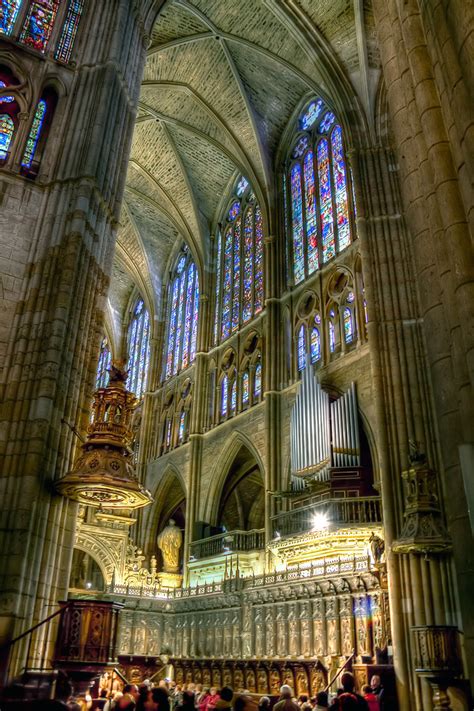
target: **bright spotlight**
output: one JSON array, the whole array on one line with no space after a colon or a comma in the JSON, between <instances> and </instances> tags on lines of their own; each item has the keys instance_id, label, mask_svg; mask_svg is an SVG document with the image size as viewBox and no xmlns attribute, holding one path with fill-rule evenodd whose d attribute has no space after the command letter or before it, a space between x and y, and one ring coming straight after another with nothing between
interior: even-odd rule
<instances>
[{"instance_id":1,"label":"bright spotlight","mask_svg":"<svg viewBox=\"0 0 474 711\"><path fill-rule=\"evenodd\" d=\"M312 531L321 531L328 527L329 523L328 519L327 514L323 513L317 513L313 515L312 524Z\"/></svg>"}]
</instances>

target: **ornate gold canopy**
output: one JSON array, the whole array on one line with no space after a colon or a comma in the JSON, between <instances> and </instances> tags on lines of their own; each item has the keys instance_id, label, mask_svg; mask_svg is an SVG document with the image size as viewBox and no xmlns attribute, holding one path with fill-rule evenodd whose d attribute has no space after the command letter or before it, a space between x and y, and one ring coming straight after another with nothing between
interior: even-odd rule
<instances>
[{"instance_id":1,"label":"ornate gold canopy","mask_svg":"<svg viewBox=\"0 0 474 711\"><path fill-rule=\"evenodd\" d=\"M88 428L87 440L82 446L82 453L76 461L72 470L56 484L56 488L61 494L82 504L110 509L132 509L139 508L151 503L152 497L138 480L135 474L132 449L133 435L131 427L132 416L137 404L135 396L125 388L127 373L123 368L123 362L116 361L111 365L109 385L96 391L92 408L92 418Z\"/></svg>"}]
</instances>

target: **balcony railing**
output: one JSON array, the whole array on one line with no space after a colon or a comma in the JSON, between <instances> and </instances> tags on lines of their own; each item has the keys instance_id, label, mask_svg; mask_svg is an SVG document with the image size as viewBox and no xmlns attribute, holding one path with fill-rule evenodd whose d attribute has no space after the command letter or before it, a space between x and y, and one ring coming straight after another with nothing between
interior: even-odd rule
<instances>
[{"instance_id":1,"label":"balcony railing","mask_svg":"<svg viewBox=\"0 0 474 711\"><path fill-rule=\"evenodd\" d=\"M264 549L265 541L264 529L245 531L234 530L196 541L191 544L191 559L200 559L231 553L243 552Z\"/></svg>"},{"instance_id":2,"label":"balcony railing","mask_svg":"<svg viewBox=\"0 0 474 711\"><path fill-rule=\"evenodd\" d=\"M311 504L311 505L278 514L272 518L272 527L273 535L288 536L322 529L336 525L378 524L382 522L381 503L380 496L362 497L330 499Z\"/></svg>"}]
</instances>

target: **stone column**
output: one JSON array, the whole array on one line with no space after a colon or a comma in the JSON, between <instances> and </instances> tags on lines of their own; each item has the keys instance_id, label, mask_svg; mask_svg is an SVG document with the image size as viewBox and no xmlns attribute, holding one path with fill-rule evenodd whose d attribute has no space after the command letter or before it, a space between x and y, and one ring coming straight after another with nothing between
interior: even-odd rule
<instances>
[{"instance_id":1,"label":"stone column","mask_svg":"<svg viewBox=\"0 0 474 711\"><path fill-rule=\"evenodd\" d=\"M87 18L95 17L92 24L84 16L77 45L81 47L67 95L60 98L57 115L62 117L49 137L48 153L55 156L46 185L32 185L16 174L9 172L7 193L20 199L4 201L4 216L25 248L25 262L18 274L21 283L14 318L9 329L10 339L3 365L0 456L1 460L0 623L0 641L5 641L50 614L67 590L74 532L75 505L51 493L53 481L68 471L77 444L71 431L61 421L84 425L93 379L126 170L149 31L159 3L148 0L139 6L125 1L106 1L89 8ZM24 662L24 644L15 646L14 665ZM37 638L38 649L44 650L48 635L46 627ZM21 203L34 194L35 211ZM47 58L52 76L59 71L51 58ZM23 210L28 219L22 223Z\"/></svg>"}]
</instances>

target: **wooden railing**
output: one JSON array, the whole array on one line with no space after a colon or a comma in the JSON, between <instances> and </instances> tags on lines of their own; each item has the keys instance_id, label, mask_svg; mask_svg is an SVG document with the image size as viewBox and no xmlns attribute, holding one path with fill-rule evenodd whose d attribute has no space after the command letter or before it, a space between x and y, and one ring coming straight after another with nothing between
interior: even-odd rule
<instances>
[{"instance_id":1,"label":"wooden railing","mask_svg":"<svg viewBox=\"0 0 474 711\"><path fill-rule=\"evenodd\" d=\"M310 505L278 514L271 519L273 535L283 537L316 530L321 530L324 526L339 525L376 524L382 522L381 499L377 496L372 497L334 498L314 503Z\"/></svg>"},{"instance_id":2,"label":"wooden railing","mask_svg":"<svg viewBox=\"0 0 474 711\"><path fill-rule=\"evenodd\" d=\"M263 549L265 544L265 534L264 529L257 529L249 531L244 531L236 530L227 532L196 541L191 543L191 556L195 559L200 559L220 555L227 553L235 553Z\"/></svg>"}]
</instances>

